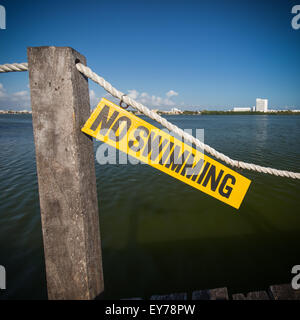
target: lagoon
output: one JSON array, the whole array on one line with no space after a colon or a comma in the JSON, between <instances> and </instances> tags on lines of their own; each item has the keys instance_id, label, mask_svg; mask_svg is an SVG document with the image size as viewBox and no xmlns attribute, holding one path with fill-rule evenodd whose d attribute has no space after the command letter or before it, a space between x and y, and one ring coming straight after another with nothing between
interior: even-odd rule
<instances>
[{"instance_id":1,"label":"lagoon","mask_svg":"<svg viewBox=\"0 0 300 320\"><path fill-rule=\"evenodd\" d=\"M99 217L102 239L105 288L104 298L148 297L153 294L164 294L227 286L231 293L244 292L267 288L271 284L288 283L292 280L291 268L300 262L300 249L298 245L300 238L300 181L240 170L241 174L253 181L239 211L169 176L146 165L101 165L95 162L100 213ZM45 273L31 115L0 115L0 264L5 267L7 275L6 291L0 289L0 299L47 299ZM300 117L292 115L279 116L273 115L169 115L167 119L184 129L204 129L205 143L235 159L286 170L300 172ZM95 142L95 154L101 142ZM146 120L156 125L153 121L141 116Z\"/></svg>"}]
</instances>

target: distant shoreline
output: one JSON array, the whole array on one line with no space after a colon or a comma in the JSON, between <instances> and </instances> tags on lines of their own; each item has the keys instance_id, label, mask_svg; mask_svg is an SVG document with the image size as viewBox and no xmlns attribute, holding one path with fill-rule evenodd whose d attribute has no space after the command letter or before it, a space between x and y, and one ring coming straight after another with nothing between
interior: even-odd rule
<instances>
[{"instance_id":1,"label":"distant shoreline","mask_svg":"<svg viewBox=\"0 0 300 320\"><path fill-rule=\"evenodd\" d=\"M203 111L202 110L201 115L300 115L300 112L296 112L287 110L287 111L260 112L251 111L247 112L249 111L244 112L244 111L239 112L231 111Z\"/></svg>"},{"instance_id":2,"label":"distant shoreline","mask_svg":"<svg viewBox=\"0 0 300 320\"><path fill-rule=\"evenodd\" d=\"M23 110L25 111L21 111L5 110L0 110L0 115L3 114L32 114L32 113L31 111L27 111Z\"/></svg>"},{"instance_id":3,"label":"distant shoreline","mask_svg":"<svg viewBox=\"0 0 300 320\"><path fill-rule=\"evenodd\" d=\"M298 112L292 111L286 110L288 111L281 111L263 112L259 112L245 111L247 112L242 111L238 112L230 111L209 111L206 110L202 111L184 111L180 113L171 113L160 111L156 112L160 115L170 115L174 116L187 115L203 115L201 116L210 115L300 115L300 111ZM32 112L30 111L24 111L0 110L0 115L4 115L11 114L15 115L26 114L30 114L31 116ZM128 111L137 115L144 115L134 110L130 110Z\"/></svg>"},{"instance_id":4,"label":"distant shoreline","mask_svg":"<svg viewBox=\"0 0 300 320\"><path fill-rule=\"evenodd\" d=\"M299 112L289 111L290 110L284 111L280 111L274 112L276 111L270 112L251 112L253 111L245 112L224 111L209 111L206 110L202 111L184 111L180 113L173 113L157 112L160 115L170 115L174 116L187 115L300 115L300 110ZM141 115L143 114L136 111L130 111L133 113L137 115Z\"/></svg>"}]
</instances>

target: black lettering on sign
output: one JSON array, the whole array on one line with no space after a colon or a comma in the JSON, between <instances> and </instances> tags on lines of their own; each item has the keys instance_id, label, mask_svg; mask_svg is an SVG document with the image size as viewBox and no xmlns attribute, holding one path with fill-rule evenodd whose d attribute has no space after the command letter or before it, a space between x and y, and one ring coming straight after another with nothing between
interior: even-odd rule
<instances>
[{"instance_id":1,"label":"black lettering on sign","mask_svg":"<svg viewBox=\"0 0 300 320\"><path fill-rule=\"evenodd\" d=\"M109 133L109 135L110 139L115 141L118 142L126 135L131 125L131 119L125 116L121 116L121 117L117 119L117 120L111 129L111 130ZM122 122L126 122L121 132L117 135L117 132Z\"/></svg>"},{"instance_id":2,"label":"black lettering on sign","mask_svg":"<svg viewBox=\"0 0 300 320\"><path fill-rule=\"evenodd\" d=\"M164 163L168 163L167 161L170 155L171 150L173 149L174 143L170 141L169 144L164 152L161 157L159 161L159 164L164 165L166 164Z\"/></svg>"},{"instance_id":3,"label":"black lettering on sign","mask_svg":"<svg viewBox=\"0 0 300 320\"><path fill-rule=\"evenodd\" d=\"M223 179L222 183L220 185L219 190L218 190L220 195L226 198L229 198L230 195L233 189L233 188L227 185L226 184L229 179L231 180L231 184L234 185L235 185L236 181L236 178L233 176L229 174L226 174ZM226 192L224 190L225 188Z\"/></svg>"},{"instance_id":4,"label":"black lettering on sign","mask_svg":"<svg viewBox=\"0 0 300 320\"><path fill-rule=\"evenodd\" d=\"M141 132L142 130L145 134L145 138L149 135L149 131L146 127L142 126L139 126L134 132L134 136L138 144L136 147L135 142L134 140L130 140L128 143L129 148L131 148L134 152L138 152L142 149L144 145L144 141L141 136Z\"/></svg>"},{"instance_id":5,"label":"black lettering on sign","mask_svg":"<svg viewBox=\"0 0 300 320\"><path fill-rule=\"evenodd\" d=\"M146 157L150 154L150 157L151 161L155 161L158 156L164 147L167 143L167 141L168 140L164 139L161 144L162 136L160 135L156 135L155 137L155 132L151 132L146 145L143 152L143 156Z\"/></svg>"},{"instance_id":6,"label":"black lettering on sign","mask_svg":"<svg viewBox=\"0 0 300 320\"><path fill-rule=\"evenodd\" d=\"M201 183L210 165L210 163L208 162L206 162L205 166L200 175L197 181L198 184L202 184Z\"/></svg>"},{"instance_id":7,"label":"black lettering on sign","mask_svg":"<svg viewBox=\"0 0 300 320\"><path fill-rule=\"evenodd\" d=\"M196 180L199 175L204 164L204 160L201 158L196 164L195 166L190 169L189 170L189 175L191 180L194 181Z\"/></svg>"},{"instance_id":8,"label":"black lettering on sign","mask_svg":"<svg viewBox=\"0 0 300 320\"><path fill-rule=\"evenodd\" d=\"M181 152L181 147L177 145L176 144L170 156L169 160L167 164L165 164L165 167L170 168L171 170L176 172L179 173L185 161L189 155L190 154L189 151L185 150L181 155L179 155Z\"/></svg>"},{"instance_id":9,"label":"black lettering on sign","mask_svg":"<svg viewBox=\"0 0 300 320\"><path fill-rule=\"evenodd\" d=\"M100 129L100 133L101 135L105 135L106 134L108 130L116 119L119 114L119 112L118 111L114 111L110 118L108 120L108 116L110 108L109 107L105 105L98 115L97 117L90 128L91 130L95 131L98 129L99 125L101 125Z\"/></svg>"},{"instance_id":10,"label":"black lettering on sign","mask_svg":"<svg viewBox=\"0 0 300 320\"><path fill-rule=\"evenodd\" d=\"M190 177L192 172L193 172L192 167L194 162L195 156L194 154L190 153L190 155L183 167L183 168L180 174L183 176L185 176L187 173L187 177Z\"/></svg>"},{"instance_id":11,"label":"black lettering on sign","mask_svg":"<svg viewBox=\"0 0 300 320\"><path fill-rule=\"evenodd\" d=\"M202 185L203 185L205 188L210 180L211 186L211 190L214 191L215 191L219 183L224 172L225 171L221 170L220 171L216 179L216 167L213 165L212 164Z\"/></svg>"}]
</instances>

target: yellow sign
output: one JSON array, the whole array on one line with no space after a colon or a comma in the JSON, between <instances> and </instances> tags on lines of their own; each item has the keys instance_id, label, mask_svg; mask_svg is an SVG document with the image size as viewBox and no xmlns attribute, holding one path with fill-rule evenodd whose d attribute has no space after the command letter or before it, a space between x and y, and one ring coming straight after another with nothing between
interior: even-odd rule
<instances>
[{"instance_id":1,"label":"yellow sign","mask_svg":"<svg viewBox=\"0 0 300 320\"><path fill-rule=\"evenodd\" d=\"M157 128L145 121L104 98L100 102L87 121L82 129L83 132L120 150L141 161L146 163L163 172L232 206L238 210L251 182L250 180L221 164L180 140L162 130Z\"/></svg>"}]
</instances>

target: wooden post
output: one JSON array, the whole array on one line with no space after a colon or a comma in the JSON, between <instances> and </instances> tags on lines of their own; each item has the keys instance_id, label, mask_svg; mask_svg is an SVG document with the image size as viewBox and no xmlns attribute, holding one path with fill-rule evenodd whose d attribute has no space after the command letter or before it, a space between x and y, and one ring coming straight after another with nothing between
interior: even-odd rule
<instances>
[{"instance_id":1,"label":"wooden post","mask_svg":"<svg viewBox=\"0 0 300 320\"><path fill-rule=\"evenodd\" d=\"M29 74L34 135L39 191L47 280L48 299L92 299L104 290L99 224L99 219L96 184L93 145L93 141L80 130L90 115L90 107L88 81L76 68L75 60L85 64L87 59L71 48L65 47L29 47L28 52Z\"/></svg>"}]
</instances>

